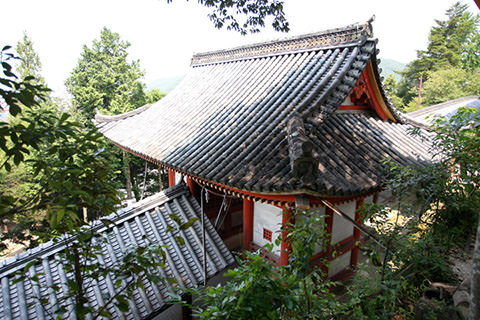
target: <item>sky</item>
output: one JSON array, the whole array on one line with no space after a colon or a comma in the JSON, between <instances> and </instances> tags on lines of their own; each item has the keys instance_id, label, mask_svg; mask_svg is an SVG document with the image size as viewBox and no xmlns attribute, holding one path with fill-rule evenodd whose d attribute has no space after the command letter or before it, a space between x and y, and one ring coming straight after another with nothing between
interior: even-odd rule
<instances>
[{"instance_id":1,"label":"sky","mask_svg":"<svg viewBox=\"0 0 480 320\"><path fill-rule=\"evenodd\" d=\"M34 48L39 55L42 65L42 74L57 96L67 97L64 82L78 62L84 44L91 48L93 39L99 39L101 30L104 26L120 34L121 39L130 42L129 59L140 61L140 67L146 71L143 81L147 84L157 79L185 74L188 70L193 53L223 49L341 27L358 22L365 22L374 15L373 29L375 37L379 40L380 57L391 59L406 63L416 58L416 50L426 49L429 31L435 24L435 19L446 20L445 12L456 0L406 0L400 1L378 0L284 0L284 11L292 29L288 34L275 32L269 24L258 34L243 36L233 31L217 30L208 17L209 9L202 7L194 0L174 0L169 4L163 0L0 0L2 15L0 22L0 46L9 45L15 46L18 41L22 39L24 30L33 41ZM474 13L479 13L473 0L465 1Z\"/></svg>"}]
</instances>

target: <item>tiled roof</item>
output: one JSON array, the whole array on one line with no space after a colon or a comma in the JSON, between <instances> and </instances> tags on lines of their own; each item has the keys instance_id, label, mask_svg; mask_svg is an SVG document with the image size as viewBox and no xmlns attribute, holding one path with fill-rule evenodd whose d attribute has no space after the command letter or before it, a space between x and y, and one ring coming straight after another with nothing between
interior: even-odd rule
<instances>
[{"instance_id":1,"label":"tiled roof","mask_svg":"<svg viewBox=\"0 0 480 320\"><path fill-rule=\"evenodd\" d=\"M478 109L480 102L480 96L470 96L468 97L464 97L448 101L424 108L410 112L406 115L414 120L428 125L433 123L435 116L443 116L450 117L457 112L459 108L464 107L474 107Z\"/></svg>"},{"instance_id":2,"label":"tiled roof","mask_svg":"<svg viewBox=\"0 0 480 320\"><path fill-rule=\"evenodd\" d=\"M156 269L157 274L174 278L184 287L192 287L203 282L202 226L200 222L196 222L194 226L181 232L186 244L182 246L178 245L174 239L174 232L166 232L167 224L175 225L168 214L175 213L183 222L200 215L200 207L183 184L144 200L129 208L123 209L108 218L116 223L113 228L107 230L101 222L92 223L92 227L97 229L98 235L107 239L106 243L102 242L102 251L106 254L96 262L108 266L121 260L125 252L134 246L150 243L168 245L168 250L165 270ZM66 248L64 241L70 241L64 237L62 241L50 242L0 263L0 319L41 319L48 318L47 312L58 308L56 301L60 300L64 293L66 279L71 276L65 273L65 268L57 254ZM161 283L156 284L144 282L145 288L136 290L129 303L133 311L122 315L119 310L113 307L109 309L115 319L142 319L159 312L165 305L165 301L169 298L167 292L176 290ZM206 221L207 277L211 277L233 262L232 256L207 218ZM116 290L114 284L116 280L108 276L107 279L99 278L95 283L85 284L93 286L87 291L89 303L93 307L101 305L104 298ZM15 283L15 272L20 271L31 261L39 261L27 271L30 275L39 274L40 286L28 279ZM42 286L55 284L62 288L58 293ZM49 302L42 306L36 298L44 299ZM64 315L68 319L74 319L74 315Z\"/></svg>"},{"instance_id":3,"label":"tiled roof","mask_svg":"<svg viewBox=\"0 0 480 320\"><path fill-rule=\"evenodd\" d=\"M376 39L372 39L371 23L369 23L288 39L193 56L191 70L181 83L164 98L147 109L124 118L97 115L96 125L106 137L122 148L147 159L192 176L246 191L270 193L307 193L325 195L352 195L373 190L381 185L377 168L373 169L384 155L394 155L402 163L428 159L427 147L416 138L406 135L407 121L389 102L383 89L378 88L393 121L383 121L358 113L330 118L350 93L369 64L380 82L376 56ZM319 173L312 179L299 179L293 175L292 160L289 156L287 124L292 117L297 117L306 124L307 136L314 142L313 151L319 160ZM349 121L349 126L338 122L344 119Z\"/></svg>"}]
</instances>

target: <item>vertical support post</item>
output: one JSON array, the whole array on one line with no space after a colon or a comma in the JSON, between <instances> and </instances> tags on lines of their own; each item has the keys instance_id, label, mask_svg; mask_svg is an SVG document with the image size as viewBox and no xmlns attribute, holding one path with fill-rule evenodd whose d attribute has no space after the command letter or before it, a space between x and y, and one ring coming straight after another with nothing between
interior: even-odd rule
<instances>
[{"instance_id":1,"label":"vertical support post","mask_svg":"<svg viewBox=\"0 0 480 320\"><path fill-rule=\"evenodd\" d=\"M325 218L326 238L326 243L325 247L326 247L325 251L327 252L331 252L332 248L332 237L333 223L333 219L334 213L332 209L328 207L326 207L325 212Z\"/></svg>"},{"instance_id":2,"label":"vertical support post","mask_svg":"<svg viewBox=\"0 0 480 320\"><path fill-rule=\"evenodd\" d=\"M186 183L189 189L191 194L194 196L195 196L196 188L195 182L192 178L188 177L185 179L187 180Z\"/></svg>"},{"instance_id":3,"label":"vertical support post","mask_svg":"<svg viewBox=\"0 0 480 320\"><path fill-rule=\"evenodd\" d=\"M279 262L279 265L282 266L288 265L290 250L291 252L291 246L287 239L288 233L288 231L283 231L282 233L281 246L281 250ZM292 222L292 212L290 208L285 207L283 211L282 224L283 225L285 225Z\"/></svg>"},{"instance_id":4,"label":"vertical support post","mask_svg":"<svg viewBox=\"0 0 480 320\"><path fill-rule=\"evenodd\" d=\"M360 239L361 235L361 230L355 227L354 228L353 235L355 243L355 246L352 250L350 263L351 267L356 267L358 263L359 255L359 248L357 244L357 243ZM359 212L359 211L363 205L364 201L363 197L362 199L357 200L356 204L355 215L355 221L359 223L362 223L362 218Z\"/></svg>"},{"instance_id":5,"label":"vertical support post","mask_svg":"<svg viewBox=\"0 0 480 320\"><path fill-rule=\"evenodd\" d=\"M190 293L186 293L182 296L184 303L185 301L186 305L182 305L182 320L192 320L192 311L191 307L193 299L192 298L192 294Z\"/></svg>"},{"instance_id":6,"label":"vertical support post","mask_svg":"<svg viewBox=\"0 0 480 320\"><path fill-rule=\"evenodd\" d=\"M253 233L254 207L253 200L250 200L245 198L243 201L243 249L245 250L249 250L251 241L253 241Z\"/></svg>"},{"instance_id":7,"label":"vertical support post","mask_svg":"<svg viewBox=\"0 0 480 320\"><path fill-rule=\"evenodd\" d=\"M168 170L168 177L169 187L171 187L175 186L175 172L173 170L169 169Z\"/></svg>"},{"instance_id":8,"label":"vertical support post","mask_svg":"<svg viewBox=\"0 0 480 320\"><path fill-rule=\"evenodd\" d=\"M419 79L420 82L419 87L419 93L418 97L417 110L420 109L421 98L421 94L423 81L423 76L421 75Z\"/></svg>"},{"instance_id":9,"label":"vertical support post","mask_svg":"<svg viewBox=\"0 0 480 320\"><path fill-rule=\"evenodd\" d=\"M159 191L162 192L163 190L162 172L162 166L159 165L158 168L158 175L159 187Z\"/></svg>"}]
</instances>

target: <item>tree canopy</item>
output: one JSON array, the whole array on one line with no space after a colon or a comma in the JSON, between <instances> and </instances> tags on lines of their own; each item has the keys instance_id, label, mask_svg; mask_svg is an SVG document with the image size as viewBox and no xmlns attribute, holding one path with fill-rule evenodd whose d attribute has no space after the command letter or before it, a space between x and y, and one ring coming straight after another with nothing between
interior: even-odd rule
<instances>
[{"instance_id":1,"label":"tree canopy","mask_svg":"<svg viewBox=\"0 0 480 320\"><path fill-rule=\"evenodd\" d=\"M425 91L421 93L422 98L421 105L429 105L464 96L479 94L479 89L476 84L479 77L480 55L480 16L469 11L468 5L456 2L445 12L447 20L435 20L436 25L430 29L428 40L427 50L417 50L417 58L408 64L405 70L401 72L402 78L396 86L390 85L390 91L395 101L407 106L406 112L416 107L420 89L420 77L425 85Z\"/></svg>"},{"instance_id":2,"label":"tree canopy","mask_svg":"<svg viewBox=\"0 0 480 320\"><path fill-rule=\"evenodd\" d=\"M84 45L82 53L77 65L66 82L67 89L72 95L77 109L89 119L93 117L97 108L101 113L112 114L121 113L132 110L145 104L146 100L144 89L144 84L139 80L145 73L140 69L139 61L128 61L128 54L127 50L130 46L129 42L121 40L120 35L103 27L99 40L94 40L91 48Z\"/></svg>"},{"instance_id":3,"label":"tree canopy","mask_svg":"<svg viewBox=\"0 0 480 320\"><path fill-rule=\"evenodd\" d=\"M289 31L289 24L285 16L283 9L284 0L199 0L198 3L204 6L212 9L212 11L208 16L218 30L225 27L229 30L234 30L244 35L248 33L255 33L260 32L260 28L265 27L266 20L269 18L273 19L271 23L274 30L285 32ZM174 0L167 0L168 3L172 3Z\"/></svg>"}]
</instances>

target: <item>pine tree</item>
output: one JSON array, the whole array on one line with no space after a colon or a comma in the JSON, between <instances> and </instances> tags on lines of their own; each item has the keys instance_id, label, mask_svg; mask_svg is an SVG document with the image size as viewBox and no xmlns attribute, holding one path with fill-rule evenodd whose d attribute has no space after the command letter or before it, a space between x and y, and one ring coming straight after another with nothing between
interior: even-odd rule
<instances>
[{"instance_id":1,"label":"pine tree","mask_svg":"<svg viewBox=\"0 0 480 320\"><path fill-rule=\"evenodd\" d=\"M42 66L39 56L34 49L32 39L26 34L25 30L23 36L23 41L19 41L16 46L16 49L19 60L19 62L16 67L16 72L21 80L29 77L35 78L31 80L31 84L45 85L45 79L41 76Z\"/></svg>"},{"instance_id":2,"label":"pine tree","mask_svg":"<svg viewBox=\"0 0 480 320\"><path fill-rule=\"evenodd\" d=\"M414 74L417 79L420 75L427 76L427 71L435 71L448 68L458 68L462 67L462 50L469 41L479 33L478 27L480 22L479 15L474 15L468 11L468 6L457 1L446 13L448 19L444 21L436 20L437 26L432 27L429 36L428 46L426 51L419 50L417 53L418 58L408 65L407 72L408 76Z\"/></svg>"},{"instance_id":3,"label":"pine tree","mask_svg":"<svg viewBox=\"0 0 480 320\"><path fill-rule=\"evenodd\" d=\"M419 79L422 75L424 82L428 80L429 75L433 72L446 69L459 68L472 70L480 64L480 51L477 46L479 39L479 31L480 19L479 15L475 15L468 11L468 5L457 2L446 11L447 20L435 20L436 24L430 31L428 42L427 50L421 50L417 51L417 59L408 64L406 69L402 73L403 78L399 85L397 91L405 104L407 104L416 96L412 94L412 88L419 87ZM418 93L418 89L414 90Z\"/></svg>"},{"instance_id":4,"label":"pine tree","mask_svg":"<svg viewBox=\"0 0 480 320\"><path fill-rule=\"evenodd\" d=\"M145 104L146 100L144 90L144 85L139 80L144 74L139 65L139 61L127 61L129 42L121 40L119 34L115 33L104 27L99 40L94 40L91 48L84 46L83 51L77 65L66 82L67 89L72 95L77 108L89 119L93 117L97 108L101 113L116 114L132 110Z\"/></svg>"}]
</instances>

